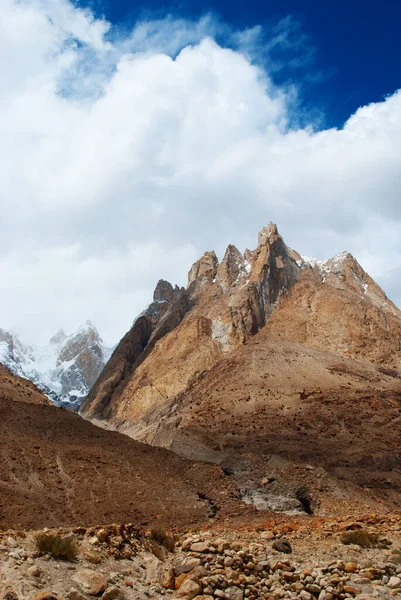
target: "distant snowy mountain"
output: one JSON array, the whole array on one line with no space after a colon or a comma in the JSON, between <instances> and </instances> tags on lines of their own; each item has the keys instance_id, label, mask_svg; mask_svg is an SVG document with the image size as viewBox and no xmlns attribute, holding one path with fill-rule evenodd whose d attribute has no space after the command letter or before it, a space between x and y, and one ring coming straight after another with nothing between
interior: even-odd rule
<instances>
[{"instance_id":1,"label":"distant snowy mountain","mask_svg":"<svg viewBox=\"0 0 401 600\"><path fill-rule=\"evenodd\" d=\"M88 321L69 337L61 330L51 338L48 346L42 347L29 346L22 343L17 336L0 329L0 362L8 368L15 374L26 378L34 382L55 404L78 410L82 402L110 357L112 350L103 346L97 329Z\"/></svg>"}]
</instances>

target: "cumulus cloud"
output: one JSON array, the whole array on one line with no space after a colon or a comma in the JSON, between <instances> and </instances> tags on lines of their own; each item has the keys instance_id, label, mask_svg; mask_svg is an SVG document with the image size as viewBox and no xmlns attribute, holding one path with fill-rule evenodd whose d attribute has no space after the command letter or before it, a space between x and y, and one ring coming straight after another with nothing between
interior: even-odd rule
<instances>
[{"instance_id":1,"label":"cumulus cloud","mask_svg":"<svg viewBox=\"0 0 401 600\"><path fill-rule=\"evenodd\" d=\"M302 253L326 257L344 249L351 250L373 277L381 281L394 300L401 304L401 286L392 279L401 269L401 92L396 92L378 103L362 107L339 129L319 130L314 123L305 124L294 86L277 87L270 78L278 63L269 53L281 43L288 47L293 21L283 22L267 41L260 27L237 33L209 16L195 22L170 18L139 23L125 34L66 0L3 0L0 18L0 74L2 85L0 100L0 195L2 199L0 262L3 291L0 300L1 327L17 329L29 341L45 341L60 325L70 331L90 317L108 342L114 342L127 330L136 314L151 300L151 292L160 276L185 285L186 272L199 253L214 248L221 255L229 241L243 248L254 247L257 231L270 220L276 221L287 242ZM307 44L301 36L296 44L297 51Z\"/></svg>"}]
</instances>

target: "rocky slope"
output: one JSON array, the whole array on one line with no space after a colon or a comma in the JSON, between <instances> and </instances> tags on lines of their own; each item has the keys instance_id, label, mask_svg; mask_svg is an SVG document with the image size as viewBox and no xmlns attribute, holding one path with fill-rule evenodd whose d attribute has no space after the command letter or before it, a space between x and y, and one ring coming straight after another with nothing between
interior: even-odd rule
<instances>
[{"instance_id":1,"label":"rocky slope","mask_svg":"<svg viewBox=\"0 0 401 600\"><path fill-rule=\"evenodd\" d=\"M313 492L314 501L322 510L334 508L333 495L339 500L353 497L363 504L379 501L396 502L401 490L398 470L401 398L400 371L401 313L349 253L342 253L325 262L304 258L287 246L272 223L260 232L257 249L242 254L230 245L220 265L214 252L208 252L190 269L187 290L173 290L166 282L162 285L172 293L163 301L164 313L141 315L119 346L83 404L82 415L106 427L115 428L135 438L172 449L180 455L219 463L240 484L243 496L259 506L277 506L277 498L296 499L297 490L304 484Z\"/></svg>"},{"instance_id":2,"label":"rocky slope","mask_svg":"<svg viewBox=\"0 0 401 600\"><path fill-rule=\"evenodd\" d=\"M112 352L102 345L102 341L95 327L88 320L76 333L68 336L61 330L51 338L48 347L34 347L23 344L16 335L0 329L0 362L15 374L33 381L56 405L64 406L77 410L97 378Z\"/></svg>"},{"instance_id":3,"label":"rocky slope","mask_svg":"<svg viewBox=\"0 0 401 600\"><path fill-rule=\"evenodd\" d=\"M110 522L133 522L137 525L182 526L206 522L211 515L223 519L233 513L249 509L238 499L238 489L219 467L185 460L164 449L143 444L118 433L100 429L73 412L53 405L31 382L13 375L0 366L0 529L11 528L19 529L52 526L92 525Z\"/></svg>"},{"instance_id":4,"label":"rocky slope","mask_svg":"<svg viewBox=\"0 0 401 600\"><path fill-rule=\"evenodd\" d=\"M5 402L12 401L24 402L30 404L49 405L51 404L47 397L31 382L23 378L14 375L6 368L0 364L0 396Z\"/></svg>"},{"instance_id":5,"label":"rocky slope","mask_svg":"<svg viewBox=\"0 0 401 600\"><path fill-rule=\"evenodd\" d=\"M86 600L97 597L107 600L159 600L163 597L202 600L278 600L282 598L309 600L343 600L356 597L362 600L397 597L401 594L401 550L400 523L397 515L378 516L370 513L357 521L348 519L295 519L290 522L273 518L264 523L247 523L247 527L214 527L191 532L180 531L173 542L172 536L160 531L142 531L131 524L32 532L0 531L0 584L1 600ZM77 554L71 563L38 551L35 539L36 534L57 536L75 545ZM349 535L362 543L364 539L371 542L371 547L342 543Z\"/></svg>"}]
</instances>

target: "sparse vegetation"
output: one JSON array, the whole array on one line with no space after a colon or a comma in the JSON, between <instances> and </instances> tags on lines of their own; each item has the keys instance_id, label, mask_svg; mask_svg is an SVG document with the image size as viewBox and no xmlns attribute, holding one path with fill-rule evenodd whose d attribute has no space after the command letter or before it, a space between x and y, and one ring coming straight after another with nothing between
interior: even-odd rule
<instances>
[{"instance_id":1,"label":"sparse vegetation","mask_svg":"<svg viewBox=\"0 0 401 600\"><path fill-rule=\"evenodd\" d=\"M40 533L35 538L37 548L40 553L49 554L53 557L72 562L77 556L78 550L76 543L71 538L63 538L58 535L44 533Z\"/></svg>"},{"instance_id":2,"label":"sparse vegetation","mask_svg":"<svg viewBox=\"0 0 401 600\"><path fill-rule=\"evenodd\" d=\"M377 546L379 541L379 537L377 534L371 533L365 530L361 529L359 530L355 530L344 533L341 538L341 542L346 545L354 544L360 546L364 548L372 548Z\"/></svg>"}]
</instances>

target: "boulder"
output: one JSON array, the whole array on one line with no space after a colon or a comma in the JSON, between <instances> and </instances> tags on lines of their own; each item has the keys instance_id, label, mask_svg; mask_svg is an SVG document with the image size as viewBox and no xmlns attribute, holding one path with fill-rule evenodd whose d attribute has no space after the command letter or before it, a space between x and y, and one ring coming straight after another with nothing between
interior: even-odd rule
<instances>
[{"instance_id":1,"label":"boulder","mask_svg":"<svg viewBox=\"0 0 401 600\"><path fill-rule=\"evenodd\" d=\"M163 582L163 586L165 589L169 589L174 590L175 588L175 582L174 567L170 567L164 574Z\"/></svg>"},{"instance_id":2,"label":"boulder","mask_svg":"<svg viewBox=\"0 0 401 600\"><path fill-rule=\"evenodd\" d=\"M80 592L75 590L71 590L68 596L68 600L88 600L88 597Z\"/></svg>"},{"instance_id":3,"label":"boulder","mask_svg":"<svg viewBox=\"0 0 401 600\"><path fill-rule=\"evenodd\" d=\"M40 592L32 599L35 600L63 600L61 597L51 592Z\"/></svg>"},{"instance_id":4,"label":"boulder","mask_svg":"<svg viewBox=\"0 0 401 600\"><path fill-rule=\"evenodd\" d=\"M177 593L176 598L182 598L186 600L191 600L197 596L202 591L202 587L198 578L190 578L188 577L183 583Z\"/></svg>"},{"instance_id":5,"label":"boulder","mask_svg":"<svg viewBox=\"0 0 401 600\"><path fill-rule=\"evenodd\" d=\"M233 586L229 587L225 590L225 597L230 600L243 600L244 596L244 592L240 588Z\"/></svg>"},{"instance_id":6,"label":"boulder","mask_svg":"<svg viewBox=\"0 0 401 600\"><path fill-rule=\"evenodd\" d=\"M81 569L73 575L72 580L75 583L85 592L91 595L97 595L105 591L108 583L107 578L102 574L97 572L90 569Z\"/></svg>"},{"instance_id":7,"label":"boulder","mask_svg":"<svg viewBox=\"0 0 401 600\"><path fill-rule=\"evenodd\" d=\"M197 558L190 558L174 566L174 573L177 578L181 573L188 573L194 569L194 568L200 564L200 560Z\"/></svg>"},{"instance_id":8,"label":"boulder","mask_svg":"<svg viewBox=\"0 0 401 600\"><path fill-rule=\"evenodd\" d=\"M89 562L93 564L99 564L102 562L102 558L100 554L97 552L90 550L84 550L83 553L83 557Z\"/></svg>"},{"instance_id":9,"label":"boulder","mask_svg":"<svg viewBox=\"0 0 401 600\"><path fill-rule=\"evenodd\" d=\"M164 570L162 562L156 557L152 555L149 555L144 558L144 563L146 568L145 579L146 583L157 583L162 584L164 579Z\"/></svg>"},{"instance_id":10,"label":"boulder","mask_svg":"<svg viewBox=\"0 0 401 600\"><path fill-rule=\"evenodd\" d=\"M28 573L30 576L38 578L41 575L42 571L36 564L28 569Z\"/></svg>"},{"instance_id":11,"label":"boulder","mask_svg":"<svg viewBox=\"0 0 401 600\"><path fill-rule=\"evenodd\" d=\"M286 553L287 554L292 553L292 548L290 543L288 540L282 539L283 540L278 540L273 543L272 548L277 551L282 553Z\"/></svg>"},{"instance_id":12,"label":"boulder","mask_svg":"<svg viewBox=\"0 0 401 600\"><path fill-rule=\"evenodd\" d=\"M103 594L101 598L103 599L101 600L122 600L123 598L123 593L120 589L115 586L109 586Z\"/></svg>"},{"instance_id":13,"label":"boulder","mask_svg":"<svg viewBox=\"0 0 401 600\"><path fill-rule=\"evenodd\" d=\"M387 584L388 587L393 589L400 588L401 586L401 578L396 576L391 576Z\"/></svg>"},{"instance_id":14,"label":"boulder","mask_svg":"<svg viewBox=\"0 0 401 600\"><path fill-rule=\"evenodd\" d=\"M197 543L193 543L190 547L191 552L201 553L208 553L210 549L209 543L205 542L195 542Z\"/></svg>"}]
</instances>

